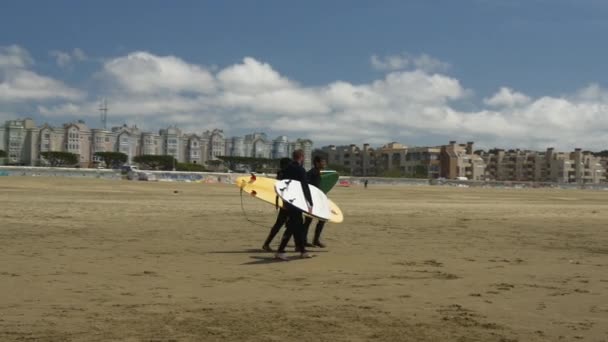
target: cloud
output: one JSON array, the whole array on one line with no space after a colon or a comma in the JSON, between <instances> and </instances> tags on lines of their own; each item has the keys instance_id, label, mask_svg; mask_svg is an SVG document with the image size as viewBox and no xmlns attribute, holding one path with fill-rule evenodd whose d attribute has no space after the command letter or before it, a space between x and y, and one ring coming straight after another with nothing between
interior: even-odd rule
<instances>
[{"instance_id":1,"label":"cloud","mask_svg":"<svg viewBox=\"0 0 608 342\"><path fill-rule=\"evenodd\" d=\"M224 90L247 94L250 93L259 93L293 88L295 85L272 68L269 64L258 61L250 57L245 57L242 63L230 66L222 70L217 74L217 78Z\"/></svg>"},{"instance_id":2,"label":"cloud","mask_svg":"<svg viewBox=\"0 0 608 342\"><path fill-rule=\"evenodd\" d=\"M515 91L507 87L502 87L498 92L491 97L484 99L484 103L490 106L497 107L513 107L528 104L531 100L529 97L521 93Z\"/></svg>"},{"instance_id":3,"label":"cloud","mask_svg":"<svg viewBox=\"0 0 608 342\"><path fill-rule=\"evenodd\" d=\"M89 58L81 48L75 48L71 51L66 51L54 50L49 53L51 56L55 58L57 65L63 68L70 66L74 62L78 62L85 61Z\"/></svg>"},{"instance_id":4,"label":"cloud","mask_svg":"<svg viewBox=\"0 0 608 342\"><path fill-rule=\"evenodd\" d=\"M106 62L103 67L101 77L111 81L120 87L120 91L143 94L152 94L190 92L196 94L202 94L211 92L215 90L215 81L210 72L203 67L188 63L179 58L172 56L158 56L145 52L135 52L126 56L113 59Z\"/></svg>"},{"instance_id":5,"label":"cloud","mask_svg":"<svg viewBox=\"0 0 608 342\"><path fill-rule=\"evenodd\" d=\"M110 122L120 123L124 122L135 123L140 127L153 131L177 123L184 132L200 132L205 129L222 128L229 135L239 135L256 131L266 131L270 136L288 134L290 138L305 137L313 139L315 145L361 143L382 144L391 141L398 141L407 145L439 145L451 140L475 140L478 147L495 147L544 149L549 146L565 150L573 148L604 149L608 136L608 90L595 83L562 97L544 96L535 98L504 86L493 95L479 102L477 110L461 110L459 103L476 101L471 90L463 86L459 80L444 73L431 72L411 61L405 69L388 71L376 80L358 84L345 81L335 81L316 86L306 86L283 75L268 62L248 57L235 64L214 68L188 62L176 56L162 56L140 51L107 60L95 76L100 82L99 96L107 96ZM37 81L20 83L10 89L28 89L29 103L35 103L38 114L46 120L54 118L91 118L93 128L98 117L98 101L87 99L61 83L42 87L54 91L31 97L36 84L45 84ZM26 68L10 67L20 72L19 79L43 77ZM61 94L63 88L63 97L51 103L43 101L51 94ZM17 82L3 82L12 85Z\"/></svg>"},{"instance_id":6,"label":"cloud","mask_svg":"<svg viewBox=\"0 0 608 342\"><path fill-rule=\"evenodd\" d=\"M12 45L7 47L0 47L0 104L5 104L21 102L60 99L74 100L83 98L84 94L83 92L69 87L62 82L49 77L40 75L29 69L34 63L34 61L26 50L16 45Z\"/></svg>"},{"instance_id":7,"label":"cloud","mask_svg":"<svg viewBox=\"0 0 608 342\"><path fill-rule=\"evenodd\" d=\"M48 77L41 76L32 71L19 69L20 70L0 71L0 103L5 102L18 102L35 100L64 99L73 100L82 98L84 96L81 91L68 87L61 82Z\"/></svg>"},{"instance_id":8,"label":"cloud","mask_svg":"<svg viewBox=\"0 0 608 342\"><path fill-rule=\"evenodd\" d=\"M8 46L0 46L0 68L24 68L32 64L33 64L33 60L27 51L19 46L15 45Z\"/></svg>"},{"instance_id":9,"label":"cloud","mask_svg":"<svg viewBox=\"0 0 608 342\"><path fill-rule=\"evenodd\" d=\"M406 53L399 55L389 55L384 57L380 57L376 55L371 55L371 64L374 69L382 71L390 71L410 69L421 70L428 72L445 71L451 66L447 63L441 61L426 54L415 56Z\"/></svg>"}]
</instances>

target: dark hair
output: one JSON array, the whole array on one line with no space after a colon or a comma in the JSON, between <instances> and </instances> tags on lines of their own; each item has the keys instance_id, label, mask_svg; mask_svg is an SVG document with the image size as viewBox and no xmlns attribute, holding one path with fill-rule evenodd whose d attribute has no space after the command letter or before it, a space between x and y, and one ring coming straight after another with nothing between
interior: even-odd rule
<instances>
[{"instance_id":1,"label":"dark hair","mask_svg":"<svg viewBox=\"0 0 608 342\"><path fill-rule=\"evenodd\" d=\"M304 151L302 149L298 149L294 151L293 150L292 157L295 161L296 160L302 157L304 157Z\"/></svg>"},{"instance_id":2,"label":"dark hair","mask_svg":"<svg viewBox=\"0 0 608 342\"><path fill-rule=\"evenodd\" d=\"M324 158L318 155L314 157L313 162L314 164L319 163L321 163L324 159Z\"/></svg>"},{"instance_id":3,"label":"dark hair","mask_svg":"<svg viewBox=\"0 0 608 342\"><path fill-rule=\"evenodd\" d=\"M285 169L291 162L292 160L289 158L284 157L286 158L280 158L279 165L281 170Z\"/></svg>"}]
</instances>

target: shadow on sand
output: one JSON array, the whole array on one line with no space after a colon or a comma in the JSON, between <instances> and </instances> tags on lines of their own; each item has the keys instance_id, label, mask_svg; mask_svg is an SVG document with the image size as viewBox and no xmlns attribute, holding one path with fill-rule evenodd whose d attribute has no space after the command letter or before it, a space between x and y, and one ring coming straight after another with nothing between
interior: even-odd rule
<instances>
[{"instance_id":1,"label":"shadow on sand","mask_svg":"<svg viewBox=\"0 0 608 342\"><path fill-rule=\"evenodd\" d=\"M249 257L255 260L248 262L247 262L240 265L259 265L277 263L284 263L289 261L306 260L301 258L296 254L297 255L289 256L289 260L284 260L278 259L273 256L264 257L254 256Z\"/></svg>"}]
</instances>

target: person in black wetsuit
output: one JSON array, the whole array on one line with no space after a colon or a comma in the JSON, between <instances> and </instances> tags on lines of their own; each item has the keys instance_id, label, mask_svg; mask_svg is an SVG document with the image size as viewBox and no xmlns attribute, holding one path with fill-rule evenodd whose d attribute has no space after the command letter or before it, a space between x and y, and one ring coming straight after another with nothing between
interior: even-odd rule
<instances>
[{"instance_id":1,"label":"person in black wetsuit","mask_svg":"<svg viewBox=\"0 0 608 342\"><path fill-rule=\"evenodd\" d=\"M288 215L287 228L284 234L275 257L282 260L288 260L285 250L286 246L292 235L294 236L296 248L301 254L302 259L312 257L306 250L305 241L303 219L301 210L293 206L285 201L284 205ZM293 162L284 170L283 175L284 179L296 180L300 182L308 207L308 212L312 212L313 202L307 180L306 172L302 165L304 158L304 154L303 150L299 149L293 152Z\"/></svg>"},{"instance_id":2,"label":"person in black wetsuit","mask_svg":"<svg viewBox=\"0 0 608 342\"><path fill-rule=\"evenodd\" d=\"M305 243L307 247L313 247L315 246L323 248L327 246L320 241L320 237L326 221L318 220L315 230L314 238L312 244L308 243L308 231L313 219L309 216L305 217L304 225ZM324 159L317 155L313 160L313 167L307 172L307 176L309 184L319 188L321 181L321 172L325 167L326 163Z\"/></svg>"},{"instance_id":3,"label":"person in black wetsuit","mask_svg":"<svg viewBox=\"0 0 608 342\"><path fill-rule=\"evenodd\" d=\"M270 244L279 231L281 227L285 224L288 218L288 214L286 209L278 207L278 195L277 197L277 207L279 211L276 219L275 223L271 229L267 238L263 245L262 249L269 252L273 251ZM284 171L289 165L293 161L289 158L282 158L280 161L280 168L276 176L276 180L282 180L284 177Z\"/></svg>"}]
</instances>

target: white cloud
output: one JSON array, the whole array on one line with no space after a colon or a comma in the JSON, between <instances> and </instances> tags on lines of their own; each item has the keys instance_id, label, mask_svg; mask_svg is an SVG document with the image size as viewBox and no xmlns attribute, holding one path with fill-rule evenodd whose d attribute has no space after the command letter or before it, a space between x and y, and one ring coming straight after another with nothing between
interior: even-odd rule
<instances>
[{"instance_id":1,"label":"white cloud","mask_svg":"<svg viewBox=\"0 0 608 342\"><path fill-rule=\"evenodd\" d=\"M102 76L117 83L121 88L120 90L133 93L150 94L189 92L200 94L211 92L215 89L214 79L210 72L204 68L184 61L174 56L158 56L145 52L135 52L123 57L113 59L105 63Z\"/></svg>"},{"instance_id":2,"label":"white cloud","mask_svg":"<svg viewBox=\"0 0 608 342\"><path fill-rule=\"evenodd\" d=\"M428 72L443 71L449 69L450 65L426 54L415 56L406 53L399 55L389 55L384 57L380 57L376 55L371 55L371 64L374 69L382 71L390 71L410 69L421 70Z\"/></svg>"},{"instance_id":3,"label":"white cloud","mask_svg":"<svg viewBox=\"0 0 608 342\"><path fill-rule=\"evenodd\" d=\"M74 89L57 80L44 76L40 75L28 68L35 63L26 50L16 45L5 47L0 47L0 104L57 99L63 99L74 100L82 98L84 95L81 91Z\"/></svg>"},{"instance_id":4,"label":"white cloud","mask_svg":"<svg viewBox=\"0 0 608 342\"><path fill-rule=\"evenodd\" d=\"M195 132L216 127L222 128L229 134L240 134L255 130L268 132L272 135L287 134L291 137L309 137L319 145L331 143L369 143L376 144L397 141L407 144L420 144L421 140L431 144L443 144L450 140L475 140L480 147L514 147L543 149L550 145L563 150L574 148L604 149L608 136L608 91L595 83L568 96L535 98L505 87L481 103L481 109L473 111L458 110L457 101L471 100L472 91L465 88L458 79L441 73L432 73L410 61L407 70L391 71L379 79L361 84L339 81L312 87L303 86L281 74L268 63L249 57L236 64L214 69L187 62L175 56L160 56L145 52L135 52L106 61L99 73L103 80L100 96L107 95L110 121L133 122L153 130L177 123L184 131ZM43 82L19 82L10 89L28 89L29 99L44 99L51 94L63 94L65 101L57 103L37 103L38 113L47 117L98 118L98 102L84 99L63 84L45 85L35 98L31 90ZM21 72L19 79L43 77L23 68L12 68ZM3 82L12 86L17 82Z\"/></svg>"},{"instance_id":5,"label":"white cloud","mask_svg":"<svg viewBox=\"0 0 608 342\"><path fill-rule=\"evenodd\" d=\"M484 99L484 103L490 106L497 107L513 107L528 104L531 100L529 97L521 93L515 91L507 87L502 87L498 92L491 97Z\"/></svg>"},{"instance_id":6,"label":"white cloud","mask_svg":"<svg viewBox=\"0 0 608 342\"><path fill-rule=\"evenodd\" d=\"M18 102L34 100L63 99L67 99L71 100L78 99L83 97L83 93L49 77L41 76L29 70L12 70L10 71L0 71L0 103L5 102Z\"/></svg>"},{"instance_id":7,"label":"white cloud","mask_svg":"<svg viewBox=\"0 0 608 342\"><path fill-rule=\"evenodd\" d=\"M15 45L11 45L9 46L0 46L0 68L23 68L33 64L33 60L27 51L19 46Z\"/></svg>"},{"instance_id":8,"label":"white cloud","mask_svg":"<svg viewBox=\"0 0 608 342\"><path fill-rule=\"evenodd\" d=\"M241 64L237 64L226 68L222 70L216 75L224 90L240 93L259 93L276 90L281 90L294 87L294 84L274 70L269 64L260 62L250 57L246 57Z\"/></svg>"},{"instance_id":9,"label":"white cloud","mask_svg":"<svg viewBox=\"0 0 608 342\"><path fill-rule=\"evenodd\" d=\"M79 48L75 48L71 51L66 51L54 50L49 53L51 56L55 58L57 65L63 68L70 66L73 62L77 62L84 61L88 59L88 57L82 49Z\"/></svg>"},{"instance_id":10,"label":"white cloud","mask_svg":"<svg viewBox=\"0 0 608 342\"><path fill-rule=\"evenodd\" d=\"M61 67L65 67L69 65L71 63L72 57L70 54L65 52L55 50L50 52L51 56L55 57L57 65Z\"/></svg>"}]
</instances>

